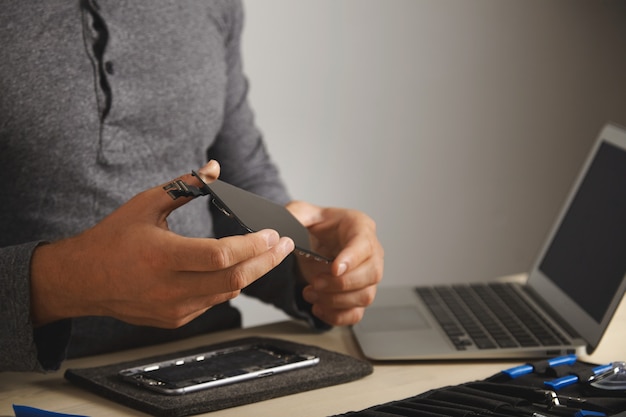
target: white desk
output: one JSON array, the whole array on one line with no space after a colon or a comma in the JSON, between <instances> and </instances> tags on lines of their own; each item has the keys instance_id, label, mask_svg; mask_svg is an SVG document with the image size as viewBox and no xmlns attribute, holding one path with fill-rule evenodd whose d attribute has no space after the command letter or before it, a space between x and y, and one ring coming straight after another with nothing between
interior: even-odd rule
<instances>
[{"instance_id":1,"label":"white desk","mask_svg":"<svg viewBox=\"0 0 626 417\"><path fill-rule=\"evenodd\" d=\"M269 325L216 333L172 343L93 357L67 361L61 371L50 374L14 373L0 373L0 417L13 416L12 404L27 405L53 411L92 416L135 416L143 414L105 399L72 385L63 378L63 371L68 367L88 367L113 363L215 343L236 338L255 335L288 339L296 342L314 345L355 356L362 356L348 328L337 328L325 334L314 334L298 323L287 321ZM264 416L328 416L412 396L431 389L487 377L518 362L486 362L444 363L446 362L376 363L373 374L358 381L206 414L214 417L259 415ZM623 333L626 328L626 301L622 303L599 347L593 355L580 358L598 363L626 360L626 338Z\"/></svg>"}]
</instances>

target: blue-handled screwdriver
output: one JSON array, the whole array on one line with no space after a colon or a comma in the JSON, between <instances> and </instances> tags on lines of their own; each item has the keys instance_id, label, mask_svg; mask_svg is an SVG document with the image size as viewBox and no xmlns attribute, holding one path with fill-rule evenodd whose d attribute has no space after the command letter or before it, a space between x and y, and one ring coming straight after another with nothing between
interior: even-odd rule
<instances>
[{"instance_id":1,"label":"blue-handled screwdriver","mask_svg":"<svg viewBox=\"0 0 626 417\"><path fill-rule=\"evenodd\" d=\"M528 363L524 365L518 366L511 368L503 370L502 373L507 374L511 379L516 378L523 375L531 373L534 371L534 367ZM575 363L577 359L576 355L572 354L570 355L561 356L553 358L547 360L547 364L550 366L566 365L570 365Z\"/></svg>"},{"instance_id":2,"label":"blue-handled screwdriver","mask_svg":"<svg viewBox=\"0 0 626 417\"><path fill-rule=\"evenodd\" d=\"M545 381L544 385L555 391L559 389L579 382L579 377L576 375L568 375L549 381ZM613 368L613 364L607 364L605 365L600 365L593 368L592 369L594 375L589 379L592 379L598 375L609 371Z\"/></svg>"}]
</instances>

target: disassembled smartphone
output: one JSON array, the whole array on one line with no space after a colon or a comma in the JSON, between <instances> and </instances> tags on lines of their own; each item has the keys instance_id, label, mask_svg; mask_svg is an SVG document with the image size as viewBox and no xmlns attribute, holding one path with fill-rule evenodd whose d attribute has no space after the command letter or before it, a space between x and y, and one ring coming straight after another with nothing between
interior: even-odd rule
<instances>
[{"instance_id":1,"label":"disassembled smartphone","mask_svg":"<svg viewBox=\"0 0 626 417\"><path fill-rule=\"evenodd\" d=\"M204 352L202 353L144 365L121 370L118 374L124 380L148 389L164 394L179 395L224 385L267 376L292 370L316 365L320 361L316 355L300 354L267 344L247 344L238 346Z\"/></svg>"}]
</instances>

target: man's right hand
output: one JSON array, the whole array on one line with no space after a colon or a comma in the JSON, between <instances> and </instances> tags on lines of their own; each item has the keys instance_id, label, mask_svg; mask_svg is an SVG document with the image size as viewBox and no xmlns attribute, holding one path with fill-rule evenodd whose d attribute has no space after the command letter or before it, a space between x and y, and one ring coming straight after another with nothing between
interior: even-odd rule
<instances>
[{"instance_id":1,"label":"man's right hand","mask_svg":"<svg viewBox=\"0 0 626 417\"><path fill-rule=\"evenodd\" d=\"M173 201L161 185L138 194L95 226L76 236L38 247L33 255L31 267L31 311L33 323L37 326L61 319L88 315L109 316L134 324L170 328L182 326L213 306L235 297L242 289L274 268L295 248L290 238L279 238L277 231L269 230L218 239L184 237L169 231L166 219L172 211L189 201L190 197L180 197ZM219 165L212 161L198 171L207 183L219 177ZM179 178L187 183L200 185L198 180L190 174Z\"/></svg>"}]
</instances>

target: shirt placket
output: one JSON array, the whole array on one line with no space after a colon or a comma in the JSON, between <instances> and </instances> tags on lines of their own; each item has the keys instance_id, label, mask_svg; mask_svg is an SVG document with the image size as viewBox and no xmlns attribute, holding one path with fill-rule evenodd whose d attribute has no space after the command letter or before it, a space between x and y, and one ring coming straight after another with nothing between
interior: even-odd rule
<instances>
[{"instance_id":1,"label":"shirt placket","mask_svg":"<svg viewBox=\"0 0 626 417\"><path fill-rule=\"evenodd\" d=\"M110 32L104 14L96 0L81 0L81 6L83 17L83 28L85 47L87 54L92 62L94 73L94 86L98 111L99 126L98 149L98 162L107 165L126 161L127 155L123 138L116 134L116 129L112 129L106 122L114 102L112 83L114 74L113 62L107 59L110 47L109 42Z\"/></svg>"}]
</instances>

